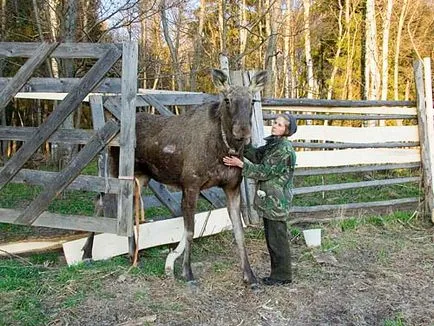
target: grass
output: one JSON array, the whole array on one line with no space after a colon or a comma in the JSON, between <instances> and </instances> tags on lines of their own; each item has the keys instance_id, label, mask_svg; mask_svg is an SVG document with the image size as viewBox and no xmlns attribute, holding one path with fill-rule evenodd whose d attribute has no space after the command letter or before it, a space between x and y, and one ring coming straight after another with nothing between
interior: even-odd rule
<instances>
[{"instance_id":1,"label":"grass","mask_svg":"<svg viewBox=\"0 0 434 326\"><path fill-rule=\"evenodd\" d=\"M107 277L117 277L128 274L132 277L163 277L165 260L168 250L168 245L157 248L152 248L142 252L141 262L139 268L132 268L129 259L124 256L89 264L83 263L69 268L60 261L58 253L32 254L24 260L8 259L0 259L0 325L45 325L49 320L48 310L69 309L80 306L89 295L97 293L101 298L114 295L103 290L102 284ZM397 212L383 216L374 215L361 218L351 218L328 224L328 229L339 231L342 235L338 237L332 232L323 234L322 246L319 250L338 254L344 250L355 248L358 244L351 241L351 234L361 227L371 227L375 230L395 225L409 225L416 216L411 212ZM417 183L410 184L329 192L294 197L294 205L305 205L334 204L418 196L422 193ZM228 256L227 248L235 243L231 232L224 232L212 237L196 239L193 248L193 261L210 260L212 272L219 274L227 272L234 264L230 259L222 261L213 261L213 257ZM48 210L54 213L84 215L93 215L95 193L79 191L66 191L62 196L51 203ZM25 208L40 192L42 188L19 184L9 184L0 191L0 208ZM362 181L374 176L366 174L351 174L344 177L337 175L296 178L297 187L344 182ZM24 226L0 223L0 232L11 236L18 235L25 237L33 233L33 228ZM246 242L263 241L264 235L262 228L248 228L245 234ZM161 207L153 207L146 210L146 218L155 219L169 215L169 210ZM381 248L377 253L375 258L380 265L387 265L390 258L388 248ZM374 178L386 178L404 176L411 172L404 170L393 174L375 173ZM300 241L302 234L301 227L291 226L289 230L293 241ZM404 320L398 316L392 319L383 321L385 326L404 326ZM146 290L141 289L133 295L140 301L149 302L150 296ZM201 212L212 208L206 200L200 200L198 206ZM87 167L84 173L96 175L96 164ZM312 259L311 255L302 254L300 260ZM161 311L169 309L156 305L154 310ZM174 304L170 309L177 310L183 308Z\"/></svg>"}]
</instances>

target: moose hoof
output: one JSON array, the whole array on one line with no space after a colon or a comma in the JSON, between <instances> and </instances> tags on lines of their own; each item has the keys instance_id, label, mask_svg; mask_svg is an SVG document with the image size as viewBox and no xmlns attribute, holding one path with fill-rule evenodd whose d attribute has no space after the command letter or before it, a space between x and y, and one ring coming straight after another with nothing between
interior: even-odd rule
<instances>
[{"instance_id":1,"label":"moose hoof","mask_svg":"<svg viewBox=\"0 0 434 326\"><path fill-rule=\"evenodd\" d=\"M165 269L165 273L166 277L174 279L175 277L173 268L169 267L166 267Z\"/></svg>"}]
</instances>

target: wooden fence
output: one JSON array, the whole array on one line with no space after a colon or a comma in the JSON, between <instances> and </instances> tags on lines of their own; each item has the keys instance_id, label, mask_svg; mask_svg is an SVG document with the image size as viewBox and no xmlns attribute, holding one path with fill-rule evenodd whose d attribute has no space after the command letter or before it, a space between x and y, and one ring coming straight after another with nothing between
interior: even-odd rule
<instances>
[{"instance_id":1,"label":"wooden fence","mask_svg":"<svg viewBox=\"0 0 434 326\"><path fill-rule=\"evenodd\" d=\"M24 145L5 165L0 171L0 189L9 182L22 182L45 187L42 192L25 211L0 209L0 222L111 233L131 236L133 232L132 208L134 147L135 135L135 113L138 107L151 106L161 114L172 115L173 106L188 106L206 103L214 99L213 95L198 93L137 91L137 45L133 42L120 45L78 44L44 44L0 43L0 55L8 57L31 57L14 78L0 78L0 110L4 110L5 105L19 92L50 92L65 93L58 107L39 128L14 128L6 126L0 128L0 140L10 139L25 141ZM432 179L432 108L428 82L429 61L415 65L418 96L417 106L412 102L363 101L336 101L272 99L263 99L255 104L253 144L258 145L270 129L265 124L278 112L290 110L302 121L391 120L418 119L419 125L376 127L349 127L300 124L298 131L292 139L295 147L302 150L298 152L297 177L310 175L372 171L420 167L422 161L425 190L425 202L429 212L433 212ZM51 201L65 188L105 193L117 196L117 218L103 217L71 216L67 217L45 211ZM62 172L47 172L21 169L27 159L46 141L86 144L75 159ZM90 57L99 59L83 79L44 79L30 78L33 70L50 56L61 58ZM420 177L410 177L296 188L295 195L300 196L309 193L406 183L418 181ZM153 181L149 185L154 195L144 197L145 208L165 205L173 217L180 216L180 193L171 191L164 186ZM94 130L72 130L58 129L62 122L87 97L91 105ZM309 207L292 207L293 213L309 213L321 211L396 205L407 203L418 203L422 198L405 198L397 200L365 203L348 203L341 205L325 205ZM121 147L119 178L108 176L104 150L107 145ZM256 223L257 219L251 207L251 184L247 183L243 185L244 201L243 213L247 223ZM220 189L211 189L201 193L215 208L225 207L225 202ZM98 177L80 175L80 171L100 152L100 173ZM104 78L109 69L122 56L122 80ZM248 81L250 74L231 73L232 81L238 83ZM107 120L103 110L108 110L114 119ZM98 91L122 95L100 95Z\"/></svg>"},{"instance_id":2,"label":"wooden fence","mask_svg":"<svg viewBox=\"0 0 434 326\"><path fill-rule=\"evenodd\" d=\"M137 92L137 43L107 44L11 43L0 43L0 56L7 58L21 57L28 58L13 78L0 78L0 114L17 92L61 92L66 93L56 108L38 128L2 126L0 130L0 140L23 140L23 144L19 149L4 165L0 172L0 190L10 182L23 182L44 187L41 192L25 210L8 209L0 208L0 222L68 229L115 233L121 235L133 235L132 210L133 170L135 135L135 96ZM48 204L67 187L71 189L115 193L119 196L117 218L80 216L55 214L46 211ZM119 103L122 107L122 120L117 112L112 112L117 119L109 119L106 123L98 125L99 129L95 132L87 130L68 130L60 128L65 119L77 108L90 92L95 90L121 93ZM24 165L43 143L48 142L62 142L85 145L82 149L61 172L50 172L21 169ZM68 59L81 58L96 59L95 63L82 78L55 79L51 78L32 78L32 74L49 58ZM119 178L106 178L79 175L83 168L103 150L114 138L120 132L119 141L112 144L121 146L121 152ZM122 79L105 79L106 75L117 61L122 58Z\"/></svg>"}]
</instances>

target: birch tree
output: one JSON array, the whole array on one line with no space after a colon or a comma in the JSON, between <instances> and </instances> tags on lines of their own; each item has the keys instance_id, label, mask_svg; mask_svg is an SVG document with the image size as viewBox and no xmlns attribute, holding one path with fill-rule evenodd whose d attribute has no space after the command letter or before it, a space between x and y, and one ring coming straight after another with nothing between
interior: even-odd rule
<instances>
[{"instance_id":1,"label":"birch tree","mask_svg":"<svg viewBox=\"0 0 434 326\"><path fill-rule=\"evenodd\" d=\"M378 65L378 57L377 34L375 11L375 0L366 0L366 4L365 31L366 32L365 39L365 93L364 95L365 99L374 100L378 99L379 92L381 80Z\"/></svg>"},{"instance_id":2,"label":"birch tree","mask_svg":"<svg viewBox=\"0 0 434 326\"><path fill-rule=\"evenodd\" d=\"M275 83L275 79L277 67L276 68L277 42L277 38L279 6L277 1L266 0L266 5L269 9L266 15L266 21L267 45L267 49L265 54L264 63L264 69L268 71L269 77L269 81L264 91L266 97L274 97Z\"/></svg>"},{"instance_id":3,"label":"birch tree","mask_svg":"<svg viewBox=\"0 0 434 326\"><path fill-rule=\"evenodd\" d=\"M407 15L408 0L403 0L398 23L396 41L395 47L394 64L394 80L393 84L394 92L394 100L399 100L399 86L398 88L399 80L399 64L400 50L402 37L402 33L406 15Z\"/></svg>"},{"instance_id":4,"label":"birch tree","mask_svg":"<svg viewBox=\"0 0 434 326\"><path fill-rule=\"evenodd\" d=\"M205 18L206 0L201 0L200 5L198 17L198 28L197 32L194 37L194 50L193 59L191 67L190 78L190 88L192 91L196 91L196 86L197 72L200 66L200 60L202 53L202 49L203 45L202 43L204 24Z\"/></svg>"},{"instance_id":5,"label":"birch tree","mask_svg":"<svg viewBox=\"0 0 434 326\"><path fill-rule=\"evenodd\" d=\"M164 38L169 49L171 60L172 67L176 82L178 90L183 90L184 88L180 66L178 60L178 55L177 51L178 49L172 39L170 35L169 26L167 15L166 1L162 0L160 10L162 27L163 29Z\"/></svg>"},{"instance_id":6,"label":"birch tree","mask_svg":"<svg viewBox=\"0 0 434 326\"><path fill-rule=\"evenodd\" d=\"M386 14L383 21L383 29L382 52L382 79L381 96L381 100L387 100L388 90L388 70L389 64L388 66L389 46L389 39L391 19L393 6L393 0L387 0ZM385 120L380 120L383 122Z\"/></svg>"},{"instance_id":7,"label":"birch tree","mask_svg":"<svg viewBox=\"0 0 434 326\"><path fill-rule=\"evenodd\" d=\"M313 71L314 71L312 56L311 51L310 18L310 0L303 0L304 16L304 44L305 50L306 70L307 74L306 75L308 88L307 93L307 98L313 98L313 93L315 89L315 83Z\"/></svg>"}]
</instances>

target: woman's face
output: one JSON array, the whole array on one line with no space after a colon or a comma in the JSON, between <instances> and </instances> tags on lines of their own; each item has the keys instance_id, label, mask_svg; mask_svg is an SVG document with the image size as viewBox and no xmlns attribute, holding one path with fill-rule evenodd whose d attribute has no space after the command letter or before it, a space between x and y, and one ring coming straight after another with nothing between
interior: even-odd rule
<instances>
[{"instance_id":1,"label":"woman's face","mask_svg":"<svg viewBox=\"0 0 434 326\"><path fill-rule=\"evenodd\" d=\"M282 117L278 117L274 122L271 130L271 134L275 136L282 136L284 135L286 130L286 126L288 125L288 121Z\"/></svg>"}]
</instances>

